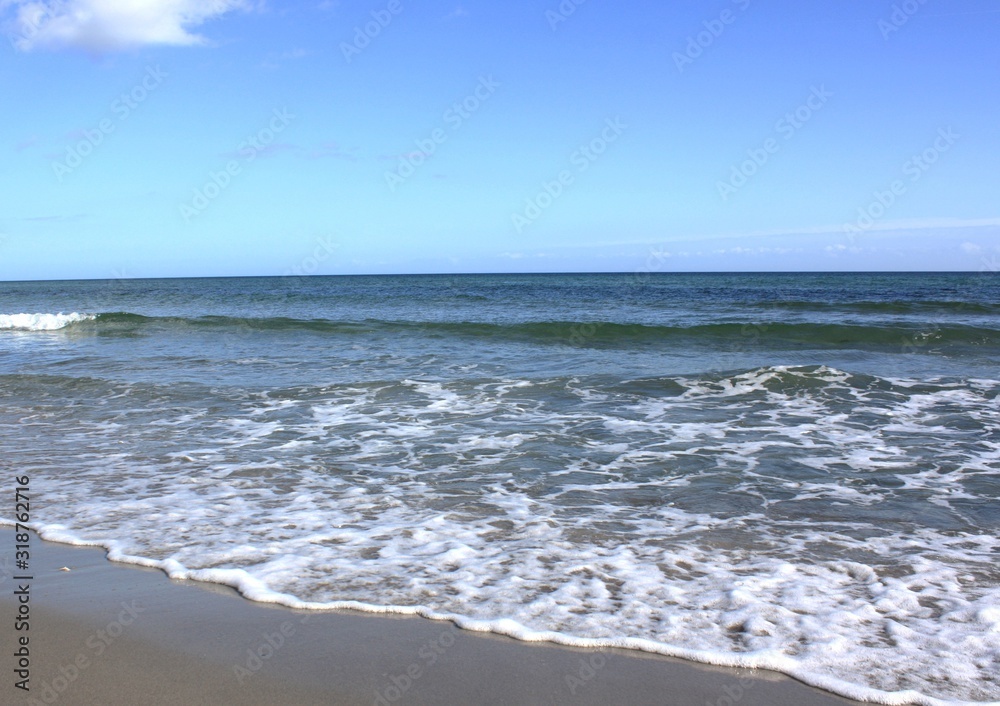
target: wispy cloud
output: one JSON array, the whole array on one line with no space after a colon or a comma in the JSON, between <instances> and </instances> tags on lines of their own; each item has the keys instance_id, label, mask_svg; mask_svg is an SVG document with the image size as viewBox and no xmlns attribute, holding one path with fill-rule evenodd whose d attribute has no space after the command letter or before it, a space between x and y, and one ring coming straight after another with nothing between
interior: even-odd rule
<instances>
[{"instance_id":1,"label":"wispy cloud","mask_svg":"<svg viewBox=\"0 0 1000 706\"><path fill-rule=\"evenodd\" d=\"M316 146L310 147L287 143L280 143L276 142L253 149L255 156L262 157L272 157L284 153L297 158L320 159L339 159L349 161L358 161L358 148L345 149L336 142L332 141L327 141ZM250 148L242 145L240 149L219 153L219 157L226 159L245 159Z\"/></svg>"},{"instance_id":2,"label":"wispy cloud","mask_svg":"<svg viewBox=\"0 0 1000 706\"><path fill-rule=\"evenodd\" d=\"M550 253L539 251L531 253L526 253L519 251L505 251L498 254L498 256L506 259L519 260L535 258L537 259L554 257Z\"/></svg>"},{"instance_id":3,"label":"wispy cloud","mask_svg":"<svg viewBox=\"0 0 1000 706\"><path fill-rule=\"evenodd\" d=\"M706 246L719 241L744 241L754 238L796 238L800 236L845 236L843 225L821 225L795 228L768 229L718 232L709 234L693 235L680 234L652 239L642 238L615 240L605 240L573 244L574 248L594 250L613 247L655 246L665 243L698 243ZM942 218L900 219L877 223L869 230L884 232L888 235L896 234L903 235L910 231L933 231L945 231L1000 227L1000 217L986 218L968 218L946 217ZM837 243L825 248L829 252L853 249L847 246ZM975 237L972 232L962 237ZM686 255L678 251L675 255Z\"/></svg>"},{"instance_id":4,"label":"wispy cloud","mask_svg":"<svg viewBox=\"0 0 1000 706\"><path fill-rule=\"evenodd\" d=\"M271 143L257 147L242 147L239 149L220 153L219 156L225 159L243 159L247 158L251 152L256 157L266 158L271 157L284 152L297 152L299 148L295 145L287 143Z\"/></svg>"},{"instance_id":5,"label":"wispy cloud","mask_svg":"<svg viewBox=\"0 0 1000 706\"><path fill-rule=\"evenodd\" d=\"M400 159L422 158L426 159L432 156L432 153L417 150L407 152L394 154L381 154L377 156L377 159L381 161L396 161Z\"/></svg>"},{"instance_id":6,"label":"wispy cloud","mask_svg":"<svg viewBox=\"0 0 1000 706\"><path fill-rule=\"evenodd\" d=\"M57 50L67 48L81 49L97 54L152 45L191 45L206 44L206 39L191 31L210 20L237 9L250 10L254 5L248 0L53 0L45 2L34 0L0 0L0 9L14 44L21 52L42 49Z\"/></svg>"},{"instance_id":7,"label":"wispy cloud","mask_svg":"<svg viewBox=\"0 0 1000 706\"><path fill-rule=\"evenodd\" d=\"M14 145L14 149L16 152L20 152L31 147L35 145L39 142L38 136L32 135L20 141Z\"/></svg>"},{"instance_id":8,"label":"wispy cloud","mask_svg":"<svg viewBox=\"0 0 1000 706\"><path fill-rule=\"evenodd\" d=\"M451 12L447 14L442 18L445 20L451 20L469 16L469 12L462 6L458 4Z\"/></svg>"},{"instance_id":9,"label":"wispy cloud","mask_svg":"<svg viewBox=\"0 0 1000 706\"><path fill-rule=\"evenodd\" d=\"M292 50L283 52L271 52L267 54L261 64L262 68L272 69L276 69L282 64L289 61L297 60L309 55L311 53L301 48L297 48Z\"/></svg>"},{"instance_id":10,"label":"wispy cloud","mask_svg":"<svg viewBox=\"0 0 1000 706\"><path fill-rule=\"evenodd\" d=\"M874 223L867 231L901 231L939 229L954 229L992 227L1000 226L1000 217L984 218L971 218L939 217L937 218L903 219L889 220ZM807 235L844 234L844 225L826 225L797 228L792 228L748 231L720 234L720 237L761 237Z\"/></svg>"},{"instance_id":11,"label":"wispy cloud","mask_svg":"<svg viewBox=\"0 0 1000 706\"><path fill-rule=\"evenodd\" d=\"M358 161L357 148L353 148L348 150L343 149L337 142L329 141L311 149L306 152L306 156L310 158L317 159L327 158L328 159L340 159L350 161Z\"/></svg>"},{"instance_id":12,"label":"wispy cloud","mask_svg":"<svg viewBox=\"0 0 1000 706\"><path fill-rule=\"evenodd\" d=\"M874 225L870 230L914 230L944 228L974 228L994 226L1000 226L1000 217L970 219L949 217L943 218L902 219Z\"/></svg>"}]
</instances>

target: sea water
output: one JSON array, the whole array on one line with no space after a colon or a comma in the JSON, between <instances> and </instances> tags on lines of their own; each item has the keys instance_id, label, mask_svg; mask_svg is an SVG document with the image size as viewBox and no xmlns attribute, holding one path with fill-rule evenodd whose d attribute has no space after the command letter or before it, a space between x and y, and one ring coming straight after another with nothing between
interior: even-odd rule
<instances>
[{"instance_id":1,"label":"sea water","mask_svg":"<svg viewBox=\"0 0 1000 706\"><path fill-rule=\"evenodd\" d=\"M583 646L618 646L720 664L774 669L843 695L885 703L1000 702L1000 275L969 274L509 275L246 278L0 283L0 441L7 473L31 475L33 526L47 539L106 546L112 559L163 567L170 575L233 584L249 599L309 608L349 608L447 618L468 629Z\"/></svg>"}]
</instances>

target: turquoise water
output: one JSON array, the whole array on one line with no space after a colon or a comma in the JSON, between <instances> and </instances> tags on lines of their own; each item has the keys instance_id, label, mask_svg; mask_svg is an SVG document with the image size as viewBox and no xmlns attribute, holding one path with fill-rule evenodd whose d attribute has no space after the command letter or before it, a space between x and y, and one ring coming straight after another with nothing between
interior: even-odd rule
<instances>
[{"instance_id":1,"label":"turquoise water","mask_svg":"<svg viewBox=\"0 0 1000 706\"><path fill-rule=\"evenodd\" d=\"M929 703L1000 700L1000 539L1000 275L968 274L567 275L266 278L0 284L0 442L10 463L31 473L36 526L46 537L105 544L116 558L153 563L172 573L236 585L249 598L303 605L414 612L528 639L629 647L718 663L770 667L854 697Z\"/></svg>"}]
</instances>

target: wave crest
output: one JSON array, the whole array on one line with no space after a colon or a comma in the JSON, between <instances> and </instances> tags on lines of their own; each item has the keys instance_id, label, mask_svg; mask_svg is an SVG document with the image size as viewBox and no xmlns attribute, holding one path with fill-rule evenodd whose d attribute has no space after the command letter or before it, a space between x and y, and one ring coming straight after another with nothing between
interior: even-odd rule
<instances>
[{"instance_id":1,"label":"wave crest","mask_svg":"<svg viewBox=\"0 0 1000 706\"><path fill-rule=\"evenodd\" d=\"M77 322L95 319L95 315L72 312L67 314L61 313L54 314L48 313L34 313L0 314L0 330L46 331L57 330Z\"/></svg>"}]
</instances>

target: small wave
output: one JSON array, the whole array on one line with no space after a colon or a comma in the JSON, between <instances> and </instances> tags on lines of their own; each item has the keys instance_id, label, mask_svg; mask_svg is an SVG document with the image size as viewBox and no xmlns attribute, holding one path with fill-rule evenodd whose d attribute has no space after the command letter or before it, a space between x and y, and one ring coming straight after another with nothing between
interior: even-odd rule
<instances>
[{"instance_id":1,"label":"small wave","mask_svg":"<svg viewBox=\"0 0 1000 706\"><path fill-rule=\"evenodd\" d=\"M775 349L825 348L830 349L858 348L911 351L926 348L1000 346L1000 332L997 328L958 324L918 326L914 325L870 325L806 322L797 323L734 321L689 325L561 320L543 320L514 322L362 319L301 319L285 317L239 317L208 315L192 317L150 316L127 312L105 312L97 314L24 314L0 315L0 330L54 330L77 324L95 332L133 334L150 326L175 330L197 330L238 331L245 334L299 331L342 336L368 335L381 333L525 342L603 348L642 345L659 345L674 341L701 342L717 346L754 344Z\"/></svg>"},{"instance_id":2,"label":"small wave","mask_svg":"<svg viewBox=\"0 0 1000 706\"><path fill-rule=\"evenodd\" d=\"M62 329L71 324L83 321L96 319L95 315L76 313L65 314L37 313L0 314L0 330L47 331Z\"/></svg>"},{"instance_id":3,"label":"small wave","mask_svg":"<svg viewBox=\"0 0 1000 706\"><path fill-rule=\"evenodd\" d=\"M846 313L925 314L947 315L952 314L979 314L994 315L1000 313L1000 304L959 300L873 301L869 300L833 302L828 301L791 300L775 301L763 301L740 303L750 309L835 312Z\"/></svg>"}]
</instances>

